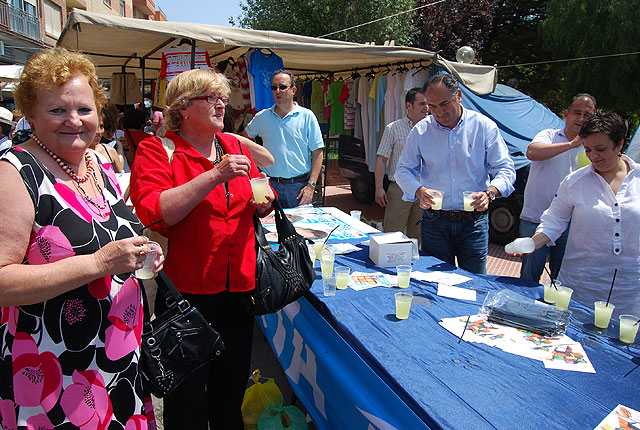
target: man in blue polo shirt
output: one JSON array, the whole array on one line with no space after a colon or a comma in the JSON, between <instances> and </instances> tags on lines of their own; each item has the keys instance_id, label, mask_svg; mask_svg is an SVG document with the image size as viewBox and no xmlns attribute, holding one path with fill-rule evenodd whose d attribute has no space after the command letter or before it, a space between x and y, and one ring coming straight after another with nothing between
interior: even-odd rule
<instances>
[{"instance_id":1,"label":"man in blue polo shirt","mask_svg":"<svg viewBox=\"0 0 640 430\"><path fill-rule=\"evenodd\" d=\"M270 176L270 184L276 192L283 207L293 207L310 203L322 168L324 142L318 122L312 111L298 105L293 99L296 92L295 79L292 73L284 70L276 70L274 74L271 87L275 101L274 106L259 112L247 126L245 131L250 138L261 137L265 148L269 150L275 159L274 165L262 168Z\"/></svg>"}]
</instances>

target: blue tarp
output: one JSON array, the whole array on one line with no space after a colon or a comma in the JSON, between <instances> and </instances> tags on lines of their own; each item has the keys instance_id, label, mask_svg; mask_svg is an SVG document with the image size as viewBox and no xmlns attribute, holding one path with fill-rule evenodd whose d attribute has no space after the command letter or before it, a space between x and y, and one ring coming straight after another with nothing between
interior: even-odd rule
<instances>
[{"instance_id":1,"label":"blue tarp","mask_svg":"<svg viewBox=\"0 0 640 430\"><path fill-rule=\"evenodd\" d=\"M488 95L478 96L465 87L461 85L462 93L462 107L482 113L495 121L500 129L502 136L507 144L516 169L527 166L531 162L525 157L527 147L535 135L542 130L549 128L556 129L564 127L564 121L550 110L529 96L509 86L498 84L494 92Z\"/></svg>"},{"instance_id":2,"label":"blue tarp","mask_svg":"<svg viewBox=\"0 0 640 430\"><path fill-rule=\"evenodd\" d=\"M625 153L630 157L636 162L640 162L640 127L638 127Z\"/></svg>"}]
</instances>

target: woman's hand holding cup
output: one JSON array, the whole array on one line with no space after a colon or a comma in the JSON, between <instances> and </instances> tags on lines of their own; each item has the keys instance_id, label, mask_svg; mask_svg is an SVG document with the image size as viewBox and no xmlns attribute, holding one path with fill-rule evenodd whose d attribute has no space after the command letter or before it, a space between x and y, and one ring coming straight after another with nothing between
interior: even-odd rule
<instances>
[{"instance_id":1,"label":"woman's hand holding cup","mask_svg":"<svg viewBox=\"0 0 640 430\"><path fill-rule=\"evenodd\" d=\"M137 236L115 241L109 243L93 254L98 269L104 276L109 275L132 272L143 267L146 256L152 249L147 238L143 236ZM164 260L162 249L158 246L153 266L153 273L155 274L162 269Z\"/></svg>"}]
</instances>

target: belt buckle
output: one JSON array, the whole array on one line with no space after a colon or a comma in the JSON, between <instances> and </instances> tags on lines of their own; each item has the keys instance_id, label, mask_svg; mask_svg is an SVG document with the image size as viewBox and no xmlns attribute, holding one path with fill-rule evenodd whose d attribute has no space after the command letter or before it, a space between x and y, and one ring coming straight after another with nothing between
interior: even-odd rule
<instances>
[{"instance_id":1,"label":"belt buckle","mask_svg":"<svg viewBox=\"0 0 640 430\"><path fill-rule=\"evenodd\" d=\"M465 211L455 210L451 211L449 213L450 218L456 221L462 220L463 219L467 217L468 215Z\"/></svg>"}]
</instances>

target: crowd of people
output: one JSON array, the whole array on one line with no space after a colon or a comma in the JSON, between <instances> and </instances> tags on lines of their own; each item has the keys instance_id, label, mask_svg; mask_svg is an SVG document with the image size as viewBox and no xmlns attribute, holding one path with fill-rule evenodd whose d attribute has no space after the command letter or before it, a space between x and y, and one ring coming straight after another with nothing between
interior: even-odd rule
<instances>
[{"instance_id":1,"label":"crowd of people","mask_svg":"<svg viewBox=\"0 0 640 430\"><path fill-rule=\"evenodd\" d=\"M231 90L226 77L209 70L190 70L175 76L166 87L164 110L147 117L143 109L129 108L120 117L108 104L92 63L83 55L58 48L37 53L27 63L15 92L16 105L24 115L28 134L22 143L9 141L16 125L12 112L0 109L0 193L0 295L0 421L5 428L50 428L67 425L94 428L147 428L148 418L138 367L142 320L142 284L133 274L151 248L141 232L144 224L168 238L168 253L158 252L153 271L164 270L187 300L201 312L226 343L224 355L198 371L164 399L164 428L243 429L241 405L249 373L254 319L245 304L255 284L254 216L267 216L276 197L288 208L310 203L321 171L324 143L315 113L295 103L295 75L285 70L274 71L271 88L275 104L259 112L240 135L225 131L225 114ZM640 314L640 181L637 164L621 153L626 128L617 114L597 112L594 97L579 93L565 111L565 129L540 131L526 153L533 162L526 191L521 232L535 241L537 252L523 257L522 277L538 281L550 249L552 275L575 289L574 298L586 304L602 297L615 268L619 272L612 300L619 312ZM420 239L422 252L472 272L485 274L488 249L488 208L492 200L512 194L515 177L514 165L497 125L490 118L462 107L460 86L452 75L435 75L406 94L407 116L389 124L384 131L375 168L377 203L386 207L385 229L403 230ZM271 185L265 203L255 202L249 180L269 174ZM592 164L578 170L576 150L582 146ZM130 173L130 190L121 190L117 174ZM382 182L387 167L391 183L386 191ZM158 301L155 313L163 311L164 301Z\"/></svg>"}]
</instances>

